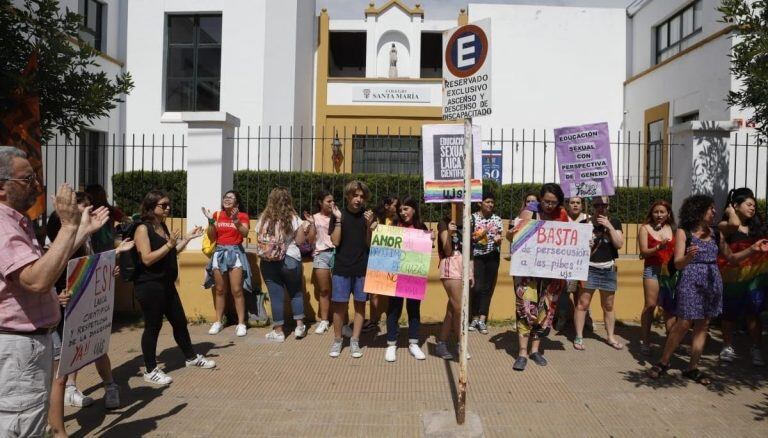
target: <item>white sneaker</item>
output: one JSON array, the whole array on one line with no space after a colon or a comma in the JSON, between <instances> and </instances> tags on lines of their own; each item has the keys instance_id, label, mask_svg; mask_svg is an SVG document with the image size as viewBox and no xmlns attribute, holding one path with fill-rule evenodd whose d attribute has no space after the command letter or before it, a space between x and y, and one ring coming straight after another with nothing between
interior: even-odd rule
<instances>
[{"instance_id":1,"label":"white sneaker","mask_svg":"<svg viewBox=\"0 0 768 438\"><path fill-rule=\"evenodd\" d=\"M468 331L476 331L479 321L478 319L473 319L470 323L468 327Z\"/></svg>"},{"instance_id":2,"label":"white sneaker","mask_svg":"<svg viewBox=\"0 0 768 438\"><path fill-rule=\"evenodd\" d=\"M351 338L353 334L353 330L351 326L349 325L344 325L342 329L342 336L344 337Z\"/></svg>"},{"instance_id":3,"label":"white sneaker","mask_svg":"<svg viewBox=\"0 0 768 438\"><path fill-rule=\"evenodd\" d=\"M104 395L105 407L108 409L117 409L120 405L120 399L118 386L114 382L105 387L105 397Z\"/></svg>"},{"instance_id":4,"label":"white sneaker","mask_svg":"<svg viewBox=\"0 0 768 438\"><path fill-rule=\"evenodd\" d=\"M208 334L213 335L220 333L223 328L223 324L221 322L217 321L216 320L211 326L208 332Z\"/></svg>"},{"instance_id":5,"label":"white sneaker","mask_svg":"<svg viewBox=\"0 0 768 438\"><path fill-rule=\"evenodd\" d=\"M206 369L210 369L215 367L216 365L214 361L206 358L199 353L195 358L185 361L185 367L198 367Z\"/></svg>"},{"instance_id":6,"label":"white sneaker","mask_svg":"<svg viewBox=\"0 0 768 438\"><path fill-rule=\"evenodd\" d=\"M396 352L397 348L396 345L390 345L386 347L385 357L385 361L390 362L395 362L396 360Z\"/></svg>"},{"instance_id":7,"label":"white sneaker","mask_svg":"<svg viewBox=\"0 0 768 438\"><path fill-rule=\"evenodd\" d=\"M338 341L334 340L331 349L329 353L330 357L337 358L340 354L342 350L342 345L343 347L342 341Z\"/></svg>"},{"instance_id":8,"label":"white sneaker","mask_svg":"<svg viewBox=\"0 0 768 438\"><path fill-rule=\"evenodd\" d=\"M418 344L414 343L410 343L409 346L409 351L410 353L414 358L418 360L422 360L427 359L425 355L418 345Z\"/></svg>"},{"instance_id":9,"label":"white sneaker","mask_svg":"<svg viewBox=\"0 0 768 438\"><path fill-rule=\"evenodd\" d=\"M81 393L74 385L67 385L65 391L65 405L69 406L78 407L86 407L92 404L94 400L90 396L86 396Z\"/></svg>"},{"instance_id":10,"label":"white sneaker","mask_svg":"<svg viewBox=\"0 0 768 438\"><path fill-rule=\"evenodd\" d=\"M724 362L731 363L737 358L737 356L734 350L731 346L725 346L721 351L719 355L719 357L720 361Z\"/></svg>"},{"instance_id":11,"label":"white sneaker","mask_svg":"<svg viewBox=\"0 0 768 438\"><path fill-rule=\"evenodd\" d=\"M328 320L322 320L318 325L314 331L315 334L322 334L326 333L329 329L330 325Z\"/></svg>"},{"instance_id":12,"label":"white sneaker","mask_svg":"<svg viewBox=\"0 0 768 438\"><path fill-rule=\"evenodd\" d=\"M170 376L166 375L162 370L156 367L155 369L150 372L145 372L143 376L144 381L150 383L163 386L170 384L173 380Z\"/></svg>"},{"instance_id":13,"label":"white sneaker","mask_svg":"<svg viewBox=\"0 0 768 438\"><path fill-rule=\"evenodd\" d=\"M246 336L247 332L247 326L244 324L238 324L235 331L236 336L241 337Z\"/></svg>"},{"instance_id":14,"label":"white sneaker","mask_svg":"<svg viewBox=\"0 0 768 438\"><path fill-rule=\"evenodd\" d=\"M272 330L265 335L265 338L270 341L277 342L284 342L285 340L285 335L281 332L279 333L274 330Z\"/></svg>"},{"instance_id":15,"label":"white sneaker","mask_svg":"<svg viewBox=\"0 0 768 438\"><path fill-rule=\"evenodd\" d=\"M299 339L303 338L306 334L307 328L306 330L306 325L302 324L301 325L297 325L297 326L294 331L294 335L296 339Z\"/></svg>"},{"instance_id":16,"label":"white sneaker","mask_svg":"<svg viewBox=\"0 0 768 438\"><path fill-rule=\"evenodd\" d=\"M758 347L754 346L753 346L750 351L752 363L753 366L761 367L765 366L765 362L761 351Z\"/></svg>"}]
</instances>

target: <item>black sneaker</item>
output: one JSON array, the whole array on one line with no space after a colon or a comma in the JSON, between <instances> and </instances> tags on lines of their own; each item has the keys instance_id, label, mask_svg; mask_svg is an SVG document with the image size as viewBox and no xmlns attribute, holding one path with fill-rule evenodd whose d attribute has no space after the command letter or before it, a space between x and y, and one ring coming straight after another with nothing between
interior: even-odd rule
<instances>
[{"instance_id":1,"label":"black sneaker","mask_svg":"<svg viewBox=\"0 0 768 438\"><path fill-rule=\"evenodd\" d=\"M526 368L527 362L527 358L525 357L519 356L515 361L513 365L513 370L518 371L522 371Z\"/></svg>"},{"instance_id":2,"label":"black sneaker","mask_svg":"<svg viewBox=\"0 0 768 438\"><path fill-rule=\"evenodd\" d=\"M545 366L549 363L548 362L542 354L538 352L535 352L529 355L530 359L534 361L534 363L538 365L539 366Z\"/></svg>"}]
</instances>

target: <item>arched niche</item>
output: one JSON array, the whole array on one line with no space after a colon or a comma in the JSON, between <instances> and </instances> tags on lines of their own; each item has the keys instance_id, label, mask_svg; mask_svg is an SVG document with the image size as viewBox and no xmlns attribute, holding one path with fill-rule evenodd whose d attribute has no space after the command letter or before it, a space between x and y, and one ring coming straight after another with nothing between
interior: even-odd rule
<instances>
[{"instance_id":1,"label":"arched niche","mask_svg":"<svg viewBox=\"0 0 768 438\"><path fill-rule=\"evenodd\" d=\"M397 77L410 77L411 71L411 55L410 44L406 35L399 31L391 30L384 33L379 39L377 46L377 77L388 77L389 73L390 57L391 46L394 43L397 53Z\"/></svg>"}]
</instances>

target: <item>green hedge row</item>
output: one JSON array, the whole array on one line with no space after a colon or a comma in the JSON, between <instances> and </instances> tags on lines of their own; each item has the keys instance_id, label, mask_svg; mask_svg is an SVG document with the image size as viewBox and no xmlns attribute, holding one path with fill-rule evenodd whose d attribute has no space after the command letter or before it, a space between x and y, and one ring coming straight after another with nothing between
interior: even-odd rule
<instances>
[{"instance_id":1,"label":"green hedge row","mask_svg":"<svg viewBox=\"0 0 768 438\"><path fill-rule=\"evenodd\" d=\"M384 196L397 196L401 198L409 195L419 198L423 196L421 176L415 175L366 174L334 174L311 172L251 171L235 171L234 188L240 192L244 199L245 208L252 217L257 216L263 207L272 188L280 186L290 187L298 211L310 210L315 192L322 187L330 189L339 203L343 203L343 187L350 180L359 179L365 182L372 192L372 199L369 205L373 208ZM186 171L161 172L155 171L134 171L113 175L114 202L128 212L137 212L142 198L151 189L158 188L168 191L173 202L173 216L186 218ZM655 200L662 199L671 201L671 190L667 188L623 188L617 188L611 208L613 215L624 223L635 223L643 220L649 207ZM494 181L485 180L483 189L493 191L496 195L496 210L504 218L508 218L519 211L525 195L530 192L538 192L540 184L524 183L508 184L501 187ZM437 221L450 208L445 204L426 204L421 211L425 221ZM212 205L208 208L217 208Z\"/></svg>"}]
</instances>

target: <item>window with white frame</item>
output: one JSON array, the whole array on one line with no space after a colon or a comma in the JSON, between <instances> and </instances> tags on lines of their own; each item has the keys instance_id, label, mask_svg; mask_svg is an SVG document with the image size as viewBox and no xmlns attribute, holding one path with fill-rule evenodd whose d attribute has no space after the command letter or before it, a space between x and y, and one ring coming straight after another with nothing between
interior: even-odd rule
<instances>
[{"instance_id":1,"label":"window with white frame","mask_svg":"<svg viewBox=\"0 0 768 438\"><path fill-rule=\"evenodd\" d=\"M660 24L655 27L655 63L659 63L678 53L689 46L692 37L702 30L702 0L696 0Z\"/></svg>"},{"instance_id":2,"label":"window with white frame","mask_svg":"<svg viewBox=\"0 0 768 438\"><path fill-rule=\"evenodd\" d=\"M204 15L169 15L167 18L165 90L165 111L218 111L220 102L222 18L221 14L206 14Z\"/></svg>"}]
</instances>

